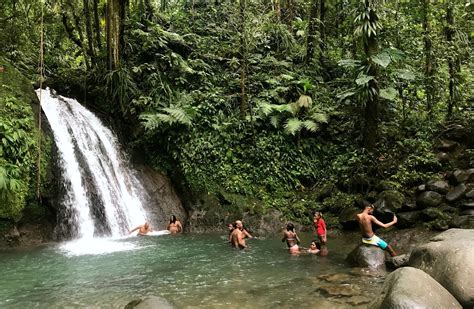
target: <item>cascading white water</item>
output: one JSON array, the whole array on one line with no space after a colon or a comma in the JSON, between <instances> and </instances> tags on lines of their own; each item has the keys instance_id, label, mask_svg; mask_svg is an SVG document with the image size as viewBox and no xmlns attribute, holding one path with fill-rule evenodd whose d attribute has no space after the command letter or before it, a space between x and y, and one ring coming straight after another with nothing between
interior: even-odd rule
<instances>
[{"instance_id":1,"label":"cascading white water","mask_svg":"<svg viewBox=\"0 0 474 309\"><path fill-rule=\"evenodd\" d=\"M97 226L107 226L107 233L114 237L124 235L128 229L143 223L146 219L146 214L142 205L139 194L144 191L139 181L131 170L119 149L116 138L110 130L104 126L98 118L75 100L52 94L49 88L45 90L37 90L37 95L41 97L41 106L50 124L58 150L62 173L67 190L63 202L65 209L72 213L72 222L68 224L74 224L79 238L89 238L102 233L97 230Z\"/></svg>"}]
</instances>

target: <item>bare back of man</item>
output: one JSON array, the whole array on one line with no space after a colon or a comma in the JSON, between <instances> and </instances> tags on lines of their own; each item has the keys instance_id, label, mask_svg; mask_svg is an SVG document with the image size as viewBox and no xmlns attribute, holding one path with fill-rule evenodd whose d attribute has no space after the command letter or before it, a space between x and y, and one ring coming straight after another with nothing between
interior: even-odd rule
<instances>
[{"instance_id":1,"label":"bare back of man","mask_svg":"<svg viewBox=\"0 0 474 309\"><path fill-rule=\"evenodd\" d=\"M236 248L243 249L247 247L244 239L244 235L242 231L238 228L235 228L232 232L230 237L232 246Z\"/></svg>"},{"instance_id":2,"label":"bare back of man","mask_svg":"<svg viewBox=\"0 0 474 309\"><path fill-rule=\"evenodd\" d=\"M393 220L389 223L382 223L372 215L374 209L373 205L365 201L364 204L365 208L362 212L356 215L356 218L360 228L362 235L362 242L366 244L377 246L389 252L391 256L396 256L397 254L390 245L380 238L374 234L372 227L372 223L382 227L387 228L393 225L397 222L397 218L394 214Z\"/></svg>"}]
</instances>

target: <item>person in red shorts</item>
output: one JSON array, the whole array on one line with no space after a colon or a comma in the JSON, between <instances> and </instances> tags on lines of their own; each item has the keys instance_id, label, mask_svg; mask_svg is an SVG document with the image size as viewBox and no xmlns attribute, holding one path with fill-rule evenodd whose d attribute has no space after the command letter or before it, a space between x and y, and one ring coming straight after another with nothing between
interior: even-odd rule
<instances>
[{"instance_id":1,"label":"person in red shorts","mask_svg":"<svg viewBox=\"0 0 474 309\"><path fill-rule=\"evenodd\" d=\"M326 224L323 218L323 216L321 212L316 212L314 216L313 220L318 238L321 244L321 250L320 255L327 255L327 235Z\"/></svg>"}]
</instances>

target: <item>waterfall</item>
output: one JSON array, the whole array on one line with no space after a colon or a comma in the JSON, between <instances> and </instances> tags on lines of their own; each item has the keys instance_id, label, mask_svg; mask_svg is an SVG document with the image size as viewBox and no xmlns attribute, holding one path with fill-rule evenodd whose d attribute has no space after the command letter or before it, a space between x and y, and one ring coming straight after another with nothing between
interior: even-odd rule
<instances>
[{"instance_id":1,"label":"waterfall","mask_svg":"<svg viewBox=\"0 0 474 309\"><path fill-rule=\"evenodd\" d=\"M111 236L116 237L126 234L128 229L144 223L147 217L140 198L140 194L144 194L144 190L138 179L134 175L134 171L129 167L124 155L120 150L116 137L95 115L81 105L75 100L54 94L49 88L41 91L41 106L50 124L58 150L59 163L61 176L60 181L66 191L61 201L60 222L64 230L68 230L69 237L88 238L100 236ZM41 90L36 90L38 97Z\"/></svg>"}]
</instances>

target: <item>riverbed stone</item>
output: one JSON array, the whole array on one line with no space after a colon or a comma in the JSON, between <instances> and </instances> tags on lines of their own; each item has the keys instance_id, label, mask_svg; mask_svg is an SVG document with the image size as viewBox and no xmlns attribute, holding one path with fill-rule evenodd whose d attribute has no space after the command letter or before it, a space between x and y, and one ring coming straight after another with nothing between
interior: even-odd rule
<instances>
[{"instance_id":1,"label":"riverbed stone","mask_svg":"<svg viewBox=\"0 0 474 309\"><path fill-rule=\"evenodd\" d=\"M450 188L449 183L443 180L433 180L429 182L428 182L426 187L427 187L428 190L438 192L436 193L444 194L448 193L448 192Z\"/></svg>"},{"instance_id":2,"label":"riverbed stone","mask_svg":"<svg viewBox=\"0 0 474 309\"><path fill-rule=\"evenodd\" d=\"M465 197L470 199L474 198L474 189L472 189L470 190L465 193Z\"/></svg>"},{"instance_id":3,"label":"riverbed stone","mask_svg":"<svg viewBox=\"0 0 474 309\"><path fill-rule=\"evenodd\" d=\"M470 229L451 229L432 238L430 242L416 247L410 256L409 265L413 267L419 268L431 276L450 292L465 308L474 308L474 230Z\"/></svg>"},{"instance_id":4,"label":"riverbed stone","mask_svg":"<svg viewBox=\"0 0 474 309\"><path fill-rule=\"evenodd\" d=\"M452 203L462 198L464 195L467 189L466 185L462 183L457 186L449 191L446 195L446 201L449 201L447 202Z\"/></svg>"},{"instance_id":5,"label":"riverbed stone","mask_svg":"<svg viewBox=\"0 0 474 309\"><path fill-rule=\"evenodd\" d=\"M437 192L433 191L427 191L422 193L418 196L416 201L418 205L422 208L431 207L435 207L439 205L442 201L443 198L442 195Z\"/></svg>"},{"instance_id":6,"label":"riverbed stone","mask_svg":"<svg viewBox=\"0 0 474 309\"><path fill-rule=\"evenodd\" d=\"M326 297L347 297L359 295L361 292L360 287L354 284L339 284L335 285L325 285L321 286L317 289L321 294L322 295Z\"/></svg>"},{"instance_id":7,"label":"riverbed stone","mask_svg":"<svg viewBox=\"0 0 474 309\"><path fill-rule=\"evenodd\" d=\"M360 244L350 252L346 259L349 264L356 267L367 267L373 269L385 269L385 252L380 248L376 246L364 244Z\"/></svg>"},{"instance_id":8,"label":"riverbed stone","mask_svg":"<svg viewBox=\"0 0 474 309\"><path fill-rule=\"evenodd\" d=\"M171 309L175 308L170 302L163 298L155 296L150 296L143 299L140 299L134 300L128 303L124 308L125 309Z\"/></svg>"},{"instance_id":9,"label":"riverbed stone","mask_svg":"<svg viewBox=\"0 0 474 309\"><path fill-rule=\"evenodd\" d=\"M436 152L436 157L440 162L444 162L449 160L449 154L445 152L438 152L437 154Z\"/></svg>"},{"instance_id":10,"label":"riverbed stone","mask_svg":"<svg viewBox=\"0 0 474 309\"><path fill-rule=\"evenodd\" d=\"M461 183L466 182L469 178L469 173L463 170L459 169L458 169L454 171L451 178L452 179L457 183Z\"/></svg>"},{"instance_id":11,"label":"riverbed stone","mask_svg":"<svg viewBox=\"0 0 474 309\"><path fill-rule=\"evenodd\" d=\"M400 210L403 205L405 201L405 196L401 193L399 191L393 190L388 190L381 192L378 196L378 200L381 200L385 202L385 206L391 210L396 211Z\"/></svg>"},{"instance_id":12,"label":"riverbed stone","mask_svg":"<svg viewBox=\"0 0 474 309\"><path fill-rule=\"evenodd\" d=\"M426 191L426 185L424 184L420 184L422 185L417 186L416 191L421 192Z\"/></svg>"},{"instance_id":13,"label":"riverbed stone","mask_svg":"<svg viewBox=\"0 0 474 309\"><path fill-rule=\"evenodd\" d=\"M424 308L428 309L433 308L462 308L460 304L453 295L452 295L440 284L429 275L421 270L411 267L402 267L388 275L382 287L380 295L369 305L369 308Z\"/></svg>"},{"instance_id":14,"label":"riverbed stone","mask_svg":"<svg viewBox=\"0 0 474 309\"><path fill-rule=\"evenodd\" d=\"M467 210L463 210L460 214L462 216L474 216L474 209L465 209Z\"/></svg>"},{"instance_id":15,"label":"riverbed stone","mask_svg":"<svg viewBox=\"0 0 474 309\"><path fill-rule=\"evenodd\" d=\"M438 218L443 217L443 212L438 208L433 207L429 207L421 211L421 218L426 221L429 221L434 220Z\"/></svg>"},{"instance_id":16,"label":"riverbed stone","mask_svg":"<svg viewBox=\"0 0 474 309\"><path fill-rule=\"evenodd\" d=\"M354 207L350 207L352 208L347 208L342 211L339 216L339 222L345 230L354 230L358 228L358 224L356 219L356 215L361 212L361 210Z\"/></svg>"},{"instance_id":17,"label":"riverbed stone","mask_svg":"<svg viewBox=\"0 0 474 309\"><path fill-rule=\"evenodd\" d=\"M462 209L474 209L474 202L467 202L463 204L462 205Z\"/></svg>"},{"instance_id":18,"label":"riverbed stone","mask_svg":"<svg viewBox=\"0 0 474 309\"><path fill-rule=\"evenodd\" d=\"M386 261L387 266L394 269L397 268L404 267L402 266L407 266L409 261L410 255L411 254L403 254L388 258Z\"/></svg>"}]
</instances>

